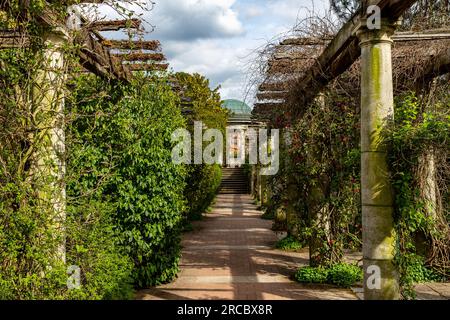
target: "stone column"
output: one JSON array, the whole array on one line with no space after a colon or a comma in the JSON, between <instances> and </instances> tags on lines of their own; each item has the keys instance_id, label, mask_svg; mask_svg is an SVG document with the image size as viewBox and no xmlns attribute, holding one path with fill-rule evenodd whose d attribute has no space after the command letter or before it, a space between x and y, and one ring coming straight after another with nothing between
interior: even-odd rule
<instances>
[{"instance_id":1,"label":"stone column","mask_svg":"<svg viewBox=\"0 0 450 320\"><path fill-rule=\"evenodd\" d=\"M266 206L267 202L267 176L263 175L260 175L260 198L261 206Z\"/></svg>"},{"instance_id":2,"label":"stone column","mask_svg":"<svg viewBox=\"0 0 450 320\"><path fill-rule=\"evenodd\" d=\"M256 172L255 165L253 165L251 166L250 183L250 194L253 196L255 196L255 176Z\"/></svg>"},{"instance_id":3,"label":"stone column","mask_svg":"<svg viewBox=\"0 0 450 320\"><path fill-rule=\"evenodd\" d=\"M283 133L281 141L282 154L284 155L284 163L283 163L286 182L286 189L283 199L285 204L286 218L287 229L289 234L296 235L298 234L297 226L298 216L295 210L294 205L298 198L298 187L295 179L292 172L290 172L293 164L290 158L289 153L289 148L291 144L291 128L284 128L282 132Z\"/></svg>"},{"instance_id":4,"label":"stone column","mask_svg":"<svg viewBox=\"0 0 450 320\"><path fill-rule=\"evenodd\" d=\"M256 167L256 170L255 175L256 173L255 182L255 194L256 200L260 202L261 200L262 193L261 184L261 171L259 163Z\"/></svg>"},{"instance_id":5,"label":"stone column","mask_svg":"<svg viewBox=\"0 0 450 320\"><path fill-rule=\"evenodd\" d=\"M38 71L33 92L33 102L31 107L33 114L32 125L34 129L31 139L36 148L33 157L33 164L29 174L35 186L38 197L43 207L48 209L52 216L53 224L53 234L58 245L57 256L65 262L65 241L64 226L66 206L66 194L64 178L65 172L65 165L64 98L66 73L64 59L63 48L66 43L67 38L63 31L56 30L45 36L44 48L42 58L42 69Z\"/></svg>"},{"instance_id":6,"label":"stone column","mask_svg":"<svg viewBox=\"0 0 450 320\"><path fill-rule=\"evenodd\" d=\"M387 157L387 150L384 139L385 129L393 120L394 111L393 104L392 63L391 59L392 35L394 31L394 24L384 20L380 29L372 30L363 28L358 31L361 49L361 174L363 234L364 286L364 299L369 300L375 299L380 300L400 299L397 271L393 263L396 238L393 219L393 193L390 181Z\"/></svg>"}]
</instances>

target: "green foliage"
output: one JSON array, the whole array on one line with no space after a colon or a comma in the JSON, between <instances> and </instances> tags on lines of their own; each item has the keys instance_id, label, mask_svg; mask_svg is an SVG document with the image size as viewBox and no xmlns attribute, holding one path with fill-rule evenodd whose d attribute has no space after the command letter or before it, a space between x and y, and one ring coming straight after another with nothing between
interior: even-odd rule
<instances>
[{"instance_id":1,"label":"green foliage","mask_svg":"<svg viewBox=\"0 0 450 320\"><path fill-rule=\"evenodd\" d=\"M79 164L84 147L84 141L73 141L68 132L67 149L74 152L67 160L67 174L64 182L67 186L67 201L65 219L55 215L54 205L49 197L54 191L52 185L58 182L50 175L34 173L35 150L42 150L47 140L36 139L44 130L40 127L48 114L38 110L41 97L33 95L34 80L42 62L40 52L34 53L30 50L7 50L1 52L2 70L0 74L0 143L0 161L5 164L0 171L0 299L103 299L130 298L133 292L131 275L132 269L132 261L118 244L110 215L114 208L106 201L96 196L95 188L89 189L85 180L79 179L86 167L95 171L90 162L84 167ZM71 265L79 266L81 271L81 289L67 290L67 267ZM65 264L62 259L63 251L64 247ZM33 116L31 110L40 116Z\"/></svg>"},{"instance_id":2,"label":"green foliage","mask_svg":"<svg viewBox=\"0 0 450 320\"><path fill-rule=\"evenodd\" d=\"M221 167L218 165L193 165L188 167L187 187L185 191L185 196L188 202L188 207L187 216L189 220L197 220L201 219L203 213L206 211L213 201L220 187L222 174Z\"/></svg>"},{"instance_id":3,"label":"green foliage","mask_svg":"<svg viewBox=\"0 0 450 320\"><path fill-rule=\"evenodd\" d=\"M295 251L300 249L304 247L304 244L298 240L298 239L291 235L288 235L288 236L278 241L275 245L276 248L279 249L287 251Z\"/></svg>"},{"instance_id":4,"label":"green foliage","mask_svg":"<svg viewBox=\"0 0 450 320\"><path fill-rule=\"evenodd\" d=\"M328 270L327 277L327 281L332 284L342 287L349 287L363 280L363 273L360 267L350 264L343 263L339 263L331 266Z\"/></svg>"},{"instance_id":5,"label":"green foliage","mask_svg":"<svg viewBox=\"0 0 450 320\"><path fill-rule=\"evenodd\" d=\"M291 133L292 142L286 152L291 163L281 170L283 176L290 180L290 189L295 189L296 194L289 197L297 199L294 208L298 215L300 238L308 240L309 244L312 249L312 265L326 265L335 263L341 260L344 248L359 249L361 244L360 174L359 129L359 115L355 106L350 99L330 93L323 97L324 101L306 110L302 117L292 124ZM332 228L328 229L317 223L317 212L327 216ZM280 189L273 188L277 193L287 189L287 185Z\"/></svg>"},{"instance_id":6,"label":"green foliage","mask_svg":"<svg viewBox=\"0 0 450 320\"><path fill-rule=\"evenodd\" d=\"M306 266L308 267L303 267L299 268L295 275L295 279L299 282L304 283L316 283L320 284L322 283L326 283L327 279L327 269L324 267L312 267Z\"/></svg>"},{"instance_id":7,"label":"green foliage","mask_svg":"<svg viewBox=\"0 0 450 320\"><path fill-rule=\"evenodd\" d=\"M399 268L401 274L400 278L400 282L402 289L402 294L404 298L409 299L415 299L416 295L414 288L414 284L418 283L429 282L443 282L448 281L446 277L437 273L437 272L426 265L424 257L408 251L401 256L399 254L396 258L396 261Z\"/></svg>"},{"instance_id":8,"label":"green foliage","mask_svg":"<svg viewBox=\"0 0 450 320\"><path fill-rule=\"evenodd\" d=\"M76 104L71 111L84 115L72 124L73 137L83 149L72 151L74 155L80 154L79 171L83 173L79 179L82 183L79 193L97 190L101 199L109 201L114 208L112 217L120 244L134 262L133 276L135 285L142 287L167 282L173 279L177 273L180 250L180 237L182 216L185 206L183 195L186 171L184 167L172 163L171 152L174 145L170 138L174 131L185 126L177 104L177 99L164 79L152 79L145 78L136 80L133 85L113 88L107 92L107 84L100 83L81 86L80 101L87 96L96 96L100 98ZM99 191L98 181L103 181Z\"/></svg>"},{"instance_id":9,"label":"green foliage","mask_svg":"<svg viewBox=\"0 0 450 320\"><path fill-rule=\"evenodd\" d=\"M361 268L355 265L344 263L338 263L332 265L329 267L325 267L321 266L317 267L303 267L299 269L295 275L295 279L299 282L304 283L326 283L336 285L342 287L349 287L360 281L362 281L363 275Z\"/></svg>"},{"instance_id":10,"label":"green foliage","mask_svg":"<svg viewBox=\"0 0 450 320\"><path fill-rule=\"evenodd\" d=\"M130 298L132 293L131 278L132 262L117 245L111 221L108 215L108 205L88 198L78 199L76 206L69 200L64 225L64 236L55 225L54 211L45 203L37 200L33 185L26 181L21 183L17 182L0 186L0 289L0 299L101 299ZM68 290L66 269L70 264L80 267L82 278L80 290ZM64 264L58 252L62 243L65 244L66 263Z\"/></svg>"},{"instance_id":11,"label":"green foliage","mask_svg":"<svg viewBox=\"0 0 450 320\"><path fill-rule=\"evenodd\" d=\"M421 158L428 154L432 154L436 162L436 177L441 180L437 182L437 186L447 185L449 180L448 170L445 163L448 156L448 141L450 137L450 118L447 113L450 100L448 95L436 96L437 103L433 106L424 107L414 93L407 93L397 98L395 112L395 124L390 133L390 162L392 174L392 181L395 191L395 207L396 211L395 220L396 228L399 239L399 246L395 260L400 272L400 279L404 298L414 298L413 284L417 282L436 280L449 277L448 270L445 266L448 262L448 256L450 240L445 214L448 210L448 204L442 200L443 206L440 211L438 206L433 214L429 212L430 206L424 198L421 189L421 180L426 178L420 173L421 163ZM442 187L439 192L442 199L448 199L448 189ZM438 253L432 255L431 260L429 254L434 251Z\"/></svg>"},{"instance_id":12,"label":"green foliage","mask_svg":"<svg viewBox=\"0 0 450 320\"><path fill-rule=\"evenodd\" d=\"M268 209L261 215L261 219L268 220L274 220L275 218L275 212L272 211L274 210L270 210Z\"/></svg>"},{"instance_id":13,"label":"green foliage","mask_svg":"<svg viewBox=\"0 0 450 320\"><path fill-rule=\"evenodd\" d=\"M68 207L68 214L66 220L66 231L69 236L66 240L67 261L66 265L72 265L79 266L82 275L81 288L69 291L69 299L132 299L134 290L132 275L133 265L132 261L117 241L118 235L113 224L111 210L115 208L109 202L102 202L92 199L79 202Z\"/></svg>"},{"instance_id":14,"label":"green foliage","mask_svg":"<svg viewBox=\"0 0 450 320\"><path fill-rule=\"evenodd\" d=\"M192 112L187 116L188 122L201 121L208 129L217 129L221 131L224 137L228 116L228 111L222 107L222 105L218 88L211 90L209 86L209 80L199 74L177 73L175 76L183 92L183 99L188 100ZM186 180L185 198L187 199L187 210L186 215L188 220L196 220L201 219L202 215L212 203L219 189L222 175L220 166L218 164L212 165L201 164L203 165L190 165L187 169L188 172ZM188 129L193 133L193 127L189 125Z\"/></svg>"},{"instance_id":15,"label":"green foliage","mask_svg":"<svg viewBox=\"0 0 450 320\"><path fill-rule=\"evenodd\" d=\"M177 73L175 77L182 88L183 92L183 97L188 100L192 107L192 113L188 118L192 121L202 121L208 128L217 129L225 133L225 130L228 118L228 111L222 107L222 105L219 90L221 88L216 88L212 90L210 88L209 80L199 74Z\"/></svg>"}]
</instances>

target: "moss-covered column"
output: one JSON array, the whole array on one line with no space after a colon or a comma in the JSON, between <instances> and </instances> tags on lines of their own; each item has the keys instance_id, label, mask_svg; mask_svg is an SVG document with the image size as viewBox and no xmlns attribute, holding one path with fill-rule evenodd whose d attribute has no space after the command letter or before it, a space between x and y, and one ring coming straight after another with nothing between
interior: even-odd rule
<instances>
[{"instance_id":1,"label":"moss-covered column","mask_svg":"<svg viewBox=\"0 0 450 320\"><path fill-rule=\"evenodd\" d=\"M255 180L256 170L255 165L251 165L250 178L250 194L253 196L255 196Z\"/></svg>"},{"instance_id":2,"label":"moss-covered column","mask_svg":"<svg viewBox=\"0 0 450 320\"><path fill-rule=\"evenodd\" d=\"M396 239L394 230L393 213L393 193L389 178L389 173L387 159L387 148L384 141L385 128L393 121L393 94L391 49L392 43L391 36L394 31L394 25L383 19L381 28L373 30L363 28L358 31L361 49L361 171L363 238L364 280L364 298L381 300L400 299L397 271L393 263Z\"/></svg>"},{"instance_id":3,"label":"moss-covered column","mask_svg":"<svg viewBox=\"0 0 450 320\"><path fill-rule=\"evenodd\" d=\"M262 197L261 178L261 170L260 165L259 163L256 167L255 188L255 194L256 200L260 202Z\"/></svg>"},{"instance_id":4,"label":"moss-covered column","mask_svg":"<svg viewBox=\"0 0 450 320\"><path fill-rule=\"evenodd\" d=\"M263 175L260 175L260 198L261 206L266 206L267 204L267 176Z\"/></svg>"},{"instance_id":5,"label":"moss-covered column","mask_svg":"<svg viewBox=\"0 0 450 320\"><path fill-rule=\"evenodd\" d=\"M298 234L297 225L298 220L298 216L294 206L298 198L298 188L296 180L293 174L293 163L291 160L289 152L289 148L291 144L291 128L284 128L282 131L281 148L281 152L284 157L283 167L284 175L285 173L286 189L283 201L286 213L286 221L288 232L289 234L296 235Z\"/></svg>"},{"instance_id":6,"label":"moss-covered column","mask_svg":"<svg viewBox=\"0 0 450 320\"><path fill-rule=\"evenodd\" d=\"M65 166L64 99L66 72L63 51L67 38L63 31L56 30L45 35L44 49L42 56L42 69L38 70L33 91L32 120L33 133L31 139L35 150L33 156L32 166L30 170L30 177L34 184L42 210L48 210L50 217L52 233L55 239L56 256L65 261L65 243L64 226L66 206L66 196L64 178Z\"/></svg>"}]
</instances>

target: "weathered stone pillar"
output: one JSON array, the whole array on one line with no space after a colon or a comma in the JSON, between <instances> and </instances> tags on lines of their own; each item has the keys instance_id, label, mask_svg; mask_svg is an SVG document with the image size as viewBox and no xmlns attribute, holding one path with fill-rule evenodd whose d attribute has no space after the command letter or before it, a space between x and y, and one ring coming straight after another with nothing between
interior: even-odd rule
<instances>
[{"instance_id":1,"label":"weathered stone pillar","mask_svg":"<svg viewBox=\"0 0 450 320\"><path fill-rule=\"evenodd\" d=\"M261 171L259 163L256 167L256 180L255 187L256 189L255 194L257 201L259 201L260 203L262 196L261 177Z\"/></svg>"},{"instance_id":2,"label":"weathered stone pillar","mask_svg":"<svg viewBox=\"0 0 450 320\"><path fill-rule=\"evenodd\" d=\"M364 284L364 299L400 299L398 278L397 271L393 263L396 239L393 218L393 207L394 199L390 181L387 157L387 149L384 139L385 130L394 118L391 50L392 42L391 36L394 31L394 25L383 19L381 29L369 30L364 27L358 31L361 49L361 174L363 234Z\"/></svg>"},{"instance_id":3,"label":"weathered stone pillar","mask_svg":"<svg viewBox=\"0 0 450 320\"><path fill-rule=\"evenodd\" d=\"M266 206L267 204L267 176L263 175L260 175L260 198L261 206Z\"/></svg>"},{"instance_id":4,"label":"weathered stone pillar","mask_svg":"<svg viewBox=\"0 0 450 320\"><path fill-rule=\"evenodd\" d=\"M65 243L64 226L66 206L66 192L64 179L65 171L65 163L64 100L66 72L63 50L67 39L63 31L56 30L45 36L44 48L42 59L42 69L38 71L33 93L33 101L32 105L33 115L32 124L34 131L31 142L35 145L35 151L33 155L33 164L30 172L31 178L34 182L38 197L41 203L52 215L51 219L53 223L52 227L57 247L57 256L65 262Z\"/></svg>"},{"instance_id":5,"label":"weathered stone pillar","mask_svg":"<svg viewBox=\"0 0 450 320\"><path fill-rule=\"evenodd\" d=\"M253 165L251 166L250 181L250 194L253 196L255 196L255 180L256 170L255 165Z\"/></svg>"},{"instance_id":6,"label":"weathered stone pillar","mask_svg":"<svg viewBox=\"0 0 450 320\"><path fill-rule=\"evenodd\" d=\"M286 216L286 221L288 233L293 235L297 235L298 233L297 227L298 217L297 213L294 207L294 205L298 198L298 193L296 180L291 171L293 164L290 158L289 153L289 148L291 144L291 132L290 128L284 128L282 132L282 136L281 143L282 152L285 158L283 163L286 182L286 189L284 197Z\"/></svg>"}]
</instances>

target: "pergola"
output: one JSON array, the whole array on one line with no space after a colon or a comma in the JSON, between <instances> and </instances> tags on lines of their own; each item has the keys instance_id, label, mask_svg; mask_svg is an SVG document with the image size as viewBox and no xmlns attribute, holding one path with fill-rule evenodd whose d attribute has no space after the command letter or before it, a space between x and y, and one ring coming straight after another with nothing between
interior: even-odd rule
<instances>
[{"instance_id":1,"label":"pergola","mask_svg":"<svg viewBox=\"0 0 450 320\"><path fill-rule=\"evenodd\" d=\"M116 81L131 82L135 72L155 72L167 70L168 66L159 41L155 40L122 40L108 39L100 33L104 31L118 31L124 29L142 31L142 20L136 19L91 21L72 7L67 7L68 17L66 22L56 13L52 11L48 2L37 18L38 23L45 31L44 36L42 65L35 80L33 89L36 93L30 106L38 115L34 137L46 142L33 152L34 166L30 171L32 175L51 177L56 181L50 185L51 190L43 190L38 193L53 206L54 214L54 222L57 230L63 229L61 221L65 219L66 195L64 181L64 175L66 170L63 152L65 149L64 114L67 73L64 48L68 43L77 48L76 56L83 72L90 72L100 77ZM18 49L30 47L33 39L25 29L16 29L0 30L0 49ZM65 245L61 244L57 252L65 262ZM7 10L8 3L1 3L0 10ZM87 0L80 4L103 2ZM176 91L176 84L171 85Z\"/></svg>"},{"instance_id":2,"label":"pergola","mask_svg":"<svg viewBox=\"0 0 450 320\"><path fill-rule=\"evenodd\" d=\"M395 236L393 219L394 207L394 200L388 174L387 147L383 141L382 135L393 118L393 104L394 91L398 85L410 81L417 85L423 86L435 77L450 72L450 30L430 30L422 32L395 32L400 17L416 1L382 0L363 1L362 8L349 19L335 35L319 38L292 38L281 41L276 47L267 65L265 79L258 88L257 97L258 101L255 105L253 111L254 116L262 120L274 119L274 114L289 114L294 119L299 116L299 109L304 108L311 104L332 81L351 68L355 68L361 77L355 80L361 95L361 185L363 232L364 294L365 299L398 299L400 295L397 272L393 262L395 250ZM439 43L437 50L431 51L426 48L420 52L420 65L410 60L405 49L414 47L423 42ZM381 27L375 29L368 26L368 19L372 13L367 10L370 5L377 5L381 12ZM404 65L405 60L414 70L414 77L396 71L396 65ZM379 286L373 286L374 277L378 277ZM398 43L392 51L393 43ZM394 73L396 82L392 82Z\"/></svg>"}]
</instances>

